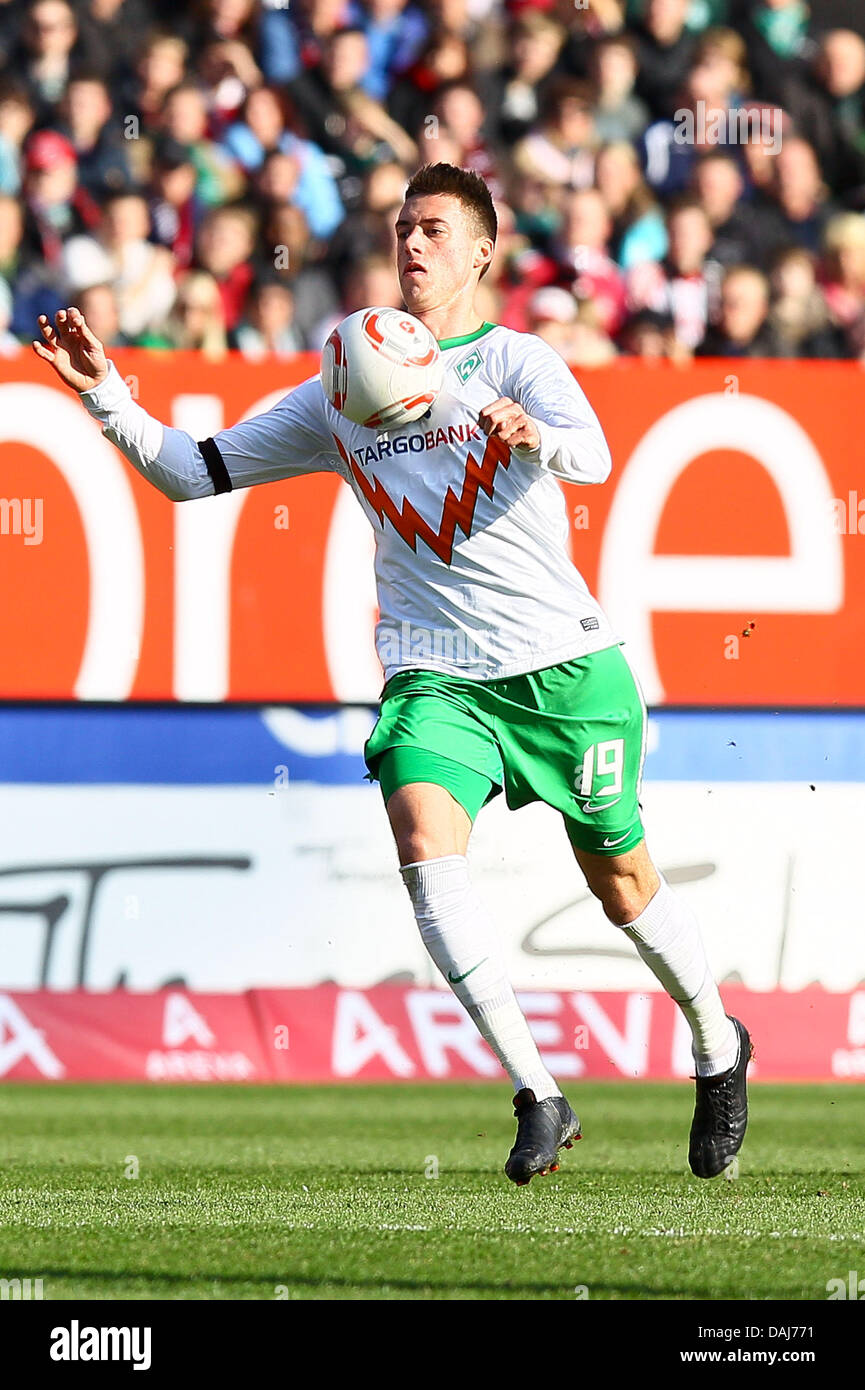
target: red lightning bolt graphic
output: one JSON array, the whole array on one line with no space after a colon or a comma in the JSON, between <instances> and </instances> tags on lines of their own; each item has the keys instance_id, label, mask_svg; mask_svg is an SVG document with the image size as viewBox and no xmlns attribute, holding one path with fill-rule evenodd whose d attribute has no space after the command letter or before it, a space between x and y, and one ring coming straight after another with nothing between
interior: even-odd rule
<instances>
[{"instance_id":1,"label":"red lightning bolt graphic","mask_svg":"<svg viewBox=\"0 0 865 1390\"><path fill-rule=\"evenodd\" d=\"M468 453L465 474L460 497L449 486L445 498L440 526L436 533L406 497L400 510L381 482L376 477L366 478L358 464L351 459L339 438L334 434L334 439L341 457L349 466L360 490L382 523L386 516L405 542L416 554L418 537L445 563L451 564L455 532L458 526L467 538L471 532L478 490L482 490L492 499L495 476L499 465L507 469L510 461L510 452L506 444L493 436L487 440L480 465L472 453Z\"/></svg>"}]
</instances>

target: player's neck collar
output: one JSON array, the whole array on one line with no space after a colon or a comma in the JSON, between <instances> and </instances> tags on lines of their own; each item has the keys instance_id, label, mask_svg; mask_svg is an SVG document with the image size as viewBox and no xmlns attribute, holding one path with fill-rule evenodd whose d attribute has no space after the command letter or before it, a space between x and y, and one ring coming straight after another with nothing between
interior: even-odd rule
<instances>
[{"instance_id":1,"label":"player's neck collar","mask_svg":"<svg viewBox=\"0 0 865 1390\"><path fill-rule=\"evenodd\" d=\"M443 339L438 341L438 345L441 350L446 350L455 347L463 346L476 340L490 331L498 325L485 321L480 328L471 333L465 335Z\"/></svg>"}]
</instances>

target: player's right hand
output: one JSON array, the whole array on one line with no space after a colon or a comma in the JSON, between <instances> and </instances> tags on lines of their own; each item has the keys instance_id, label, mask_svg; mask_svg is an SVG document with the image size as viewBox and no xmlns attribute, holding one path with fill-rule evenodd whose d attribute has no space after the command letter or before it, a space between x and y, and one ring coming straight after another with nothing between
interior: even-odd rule
<instances>
[{"instance_id":1,"label":"player's right hand","mask_svg":"<svg viewBox=\"0 0 865 1390\"><path fill-rule=\"evenodd\" d=\"M57 311L53 327L46 315L40 315L38 321L43 340L32 340L32 346L37 355L50 364L64 383L80 393L94 389L108 374L109 366L103 346L88 327L83 315L77 307Z\"/></svg>"}]
</instances>

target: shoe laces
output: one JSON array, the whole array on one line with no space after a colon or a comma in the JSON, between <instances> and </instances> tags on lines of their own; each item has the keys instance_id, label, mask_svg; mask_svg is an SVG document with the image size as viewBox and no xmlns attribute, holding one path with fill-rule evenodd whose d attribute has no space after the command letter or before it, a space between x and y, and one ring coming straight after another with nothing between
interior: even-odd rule
<instances>
[{"instance_id":1,"label":"shoe laces","mask_svg":"<svg viewBox=\"0 0 865 1390\"><path fill-rule=\"evenodd\" d=\"M719 1125L728 1131L732 1131L736 1098L734 1083L734 1070L722 1078L698 1078L697 1103L697 1117L700 1122L707 1120L717 1121Z\"/></svg>"}]
</instances>

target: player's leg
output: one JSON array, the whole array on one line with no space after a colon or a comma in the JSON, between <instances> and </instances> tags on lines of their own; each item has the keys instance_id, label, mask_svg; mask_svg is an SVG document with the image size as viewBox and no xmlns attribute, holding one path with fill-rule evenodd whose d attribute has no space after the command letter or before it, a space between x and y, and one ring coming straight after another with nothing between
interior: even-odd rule
<instances>
[{"instance_id":1,"label":"player's leg","mask_svg":"<svg viewBox=\"0 0 865 1390\"><path fill-rule=\"evenodd\" d=\"M634 943L640 956L682 1012L691 1029L695 1071L696 1102L689 1140L689 1165L697 1177L717 1177L733 1161L744 1140L748 1116L746 1075L751 1053L750 1037L740 1021L727 1016L706 955L696 916L654 867L643 840L625 854L608 857L572 846L591 891L598 897L609 920Z\"/></svg>"},{"instance_id":2,"label":"player's leg","mask_svg":"<svg viewBox=\"0 0 865 1390\"><path fill-rule=\"evenodd\" d=\"M447 856L465 856L472 827L472 819L467 811L445 787L432 782L413 782L398 786L386 796L386 809L398 852L399 862L402 867Z\"/></svg>"},{"instance_id":3,"label":"player's leg","mask_svg":"<svg viewBox=\"0 0 865 1390\"><path fill-rule=\"evenodd\" d=\"M644 839L625 854L606 856L581 849L572 840L573 851L592 893L599 899L607 918L633 942L642 959L681 1009L691 1029L696 1070L699 1076L715 1076L730 1069L738 1058L738 1037L735 1027L726 1014L704 948L696 917L680 895L674 892L652 864Z\"/></svg>"},{"instance_id":4,"label":"player's leg","mask_svg":"<svg viewBox=\"0 0 865 1390\"><path fill-rule=\"evenodd\" d=\"M580 836L572 822L568 826L575 855L590 888L601 903L607 918L633 942L640 956L682 1012L690 1027L695 1065L696 1104L689 1139L689 1164L695 1175L706 1178L716 1177L733 1161L744 1139L748 1116L746 1072L751 1053L750 1037L741 1022L727 1016L707 958L697 919L683 898L674 892L653 864L643 839L624 854L605 855L584 850L573 839ZM603 838L617 839L617 833Z\"/></svg>"},{"instance_id":5,"label":"player's leg","mask_svg":"<svg viewBox=\"0 0 865 1390\"><path fill-rule=\"evenodd\" d=\"M507 700L531 701L531 718L510 719L502 712L504 757L509 805L540 798L561 811L574 852L593 893L600 899L607 917L633 941L641 957L682 1010L692 1030L698 1101L690 1154L693 1171L709 1177L728 1163L741 1144L746 1121L745 1076L750 1042L742 1026L727 1017L705 953L697 921L689 907L656 870L646 849L639 800L646 732L645 705L633 674L618 646L527 676L528 696L515 681L507 683Z\"/></svg>"},{"instance_id":6,"label":"player's leg","mask_svg":"<svg viewBox=\"0 0 865 1390\"><path fill-rule=\"evenodd\" d=\"M531 1089L539 1100L560 1094L557 1084L543 1064L507 975L500 938L491 916L472 883L466 853L473 820L490 790L489 780L440 758L426 773L452 782L453 791L438 783L400 780L414 775L411 767L417 760L412 751L404 748L385 752L378 768L387 811L398 850L401 875L408 891L423 944L442 975L500 1061L517 1090Z\"/></svg>"},{"instance_id":7,"label":"player's leg","mask_svg":"<svg viewBox=\"0 0 865 1390\"><path fill-rule=\"evenodd\" d=\"M505 1168L510 1179L524 1185L533 1175L557 1168L556 1153L579 1137L579 1122L543 1063L508 977L500 939L491 917L471 883L466 852L472 825L481 806L500 789L501 767L498 751L489 729L471 712L471 690L466 692L466 703L456 699L460 683L439 681L444 699L436 700L429 676L417 681L400 682L406 695L384 702L378 725L364 751L371 776L380 780L403 875L424 947L514 1084L518 1135Z\"/></svg>"}]
</instances>

